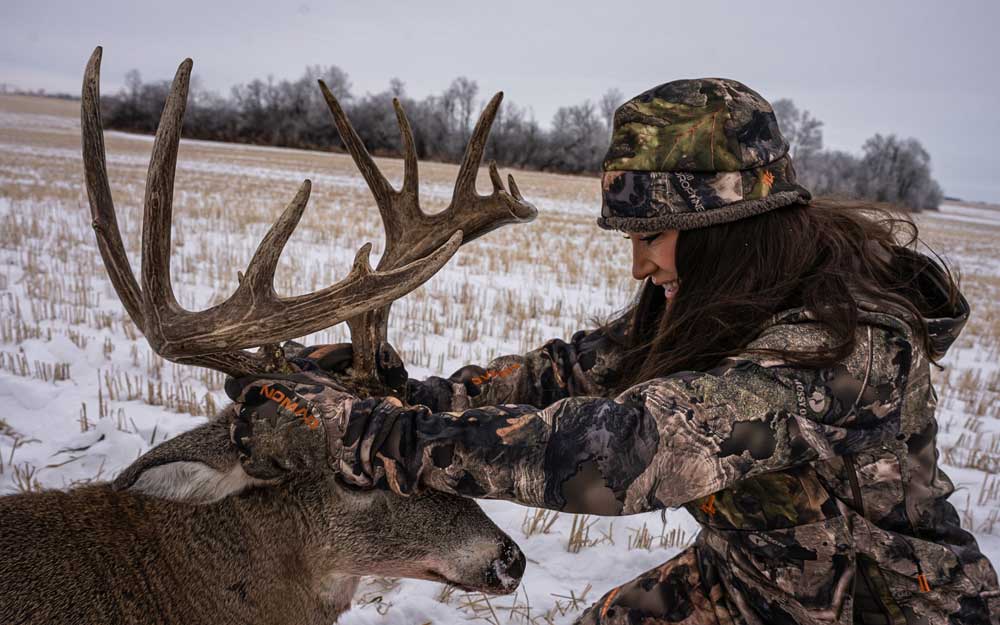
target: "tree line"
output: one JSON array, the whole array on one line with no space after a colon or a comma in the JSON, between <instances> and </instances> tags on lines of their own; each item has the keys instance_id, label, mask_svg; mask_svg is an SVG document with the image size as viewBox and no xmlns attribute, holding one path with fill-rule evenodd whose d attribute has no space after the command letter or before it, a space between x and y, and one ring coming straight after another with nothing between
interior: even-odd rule
<instances>
[{"instance_id":1,"label":"tree line","mask_svg":"<svg viewBox=\"0 0 1000 625\"><path fill-rule=\"evenodd\" d=\"M404 83L395 77L383 92L353 95L349 75L337 66L309 66L297 80L258 79L233 87L227 98L205 89L194 77L182 134L190 138L311 149L343 148L315 80L323 79L340 101L370 152L377 155L399 155L400 139L391 99L399 98L411 122L418 159L459 163L483 103L477 82L464 76L454 79L444 91L418 100L407 95ZM821 122L786 98L773 103L782 130L790 142L792 155L800 180L817 195L831 195L902 204L916 210L936 208L942 198L941 188L930 175L930 156L918 140L877 134L864 143L861 156L823 149ZM506 101L497 113L485 154L503 166L573 174L598 174L609 140L614 111L625 99L619 89L609 89L600 99L558 108L548 129L541 126L528 108ZM170 85L169 81L144 82L137 70L129 71L121 92L101 98L107 128L146 133L154 133Z\"/></svg>"},{"instance_id":2,"label":"tree line","mask_svg":"<svg viewBox=\"0 0 1000 625\"><path fill-rule=\"evenodd\" d=\"M774 101L773 105L782 132L789 142L792 159L800 182L815 195L862 199L899 205L914 210L936 210L943 199L943 190L931 175L930 156L919 140L912 138L902 139L893 134L886 135L876 134L865 141L860 156L837 150L823 150L822 123L805 110L798 109L790 99Z\"/></svg>"}]
</instances>

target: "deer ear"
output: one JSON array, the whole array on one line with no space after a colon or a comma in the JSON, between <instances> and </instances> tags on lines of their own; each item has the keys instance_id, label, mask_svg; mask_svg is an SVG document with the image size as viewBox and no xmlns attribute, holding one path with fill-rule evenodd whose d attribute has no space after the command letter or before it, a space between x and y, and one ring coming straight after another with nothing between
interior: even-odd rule
<instances>
[{"instance_id":1,"label":"deer ear","mask_svg":"<svg viewBox=\"0 0 1000 625\"><path fill-rule=\"evenodd\" d=\"M113 488L189 503L211 503L240 492L251 486L270 483L251 477L243 470L236 447L230 440L228 422L223 419L216 419L177 436L153 448L124 470L113 482Z\"/></svg>"}]
</instances>

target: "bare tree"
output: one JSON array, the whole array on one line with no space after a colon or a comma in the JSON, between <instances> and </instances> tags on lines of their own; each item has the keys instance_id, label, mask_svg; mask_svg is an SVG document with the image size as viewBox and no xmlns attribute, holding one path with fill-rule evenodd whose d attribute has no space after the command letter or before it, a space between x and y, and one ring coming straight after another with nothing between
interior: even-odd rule
<instances>
[{"instance_id":1,"label":"bare tree","mask_svg":"<svg viewBox=\"0 0 1000 625\"><path fill-rule=\"evenodd\" d=\"M614 114L617 109L624 101L624 97L621 91L616 88L610 88L604 93L599 102L599 108L604 121L607 132L609 136L613 127Z\"/></svg>"},{"instance_id":2,"label":"bare tree","mask_svg":"<svg viewBox=\"0 0 1000 625\"><path fill-rule=\"evenodd\" d=\"M773 106L782 134L789 142L791 156L797 167L804 170L810 167L810 159L823 149L823 136L822 132L823 122L813 117L809 111L798 109L792 100L783 98L774 102Z\"/></svg>"},{"instance_id":3,"label":"bare tree","mask_svg":"<svg viewBox=\"0 0 1000 625\"><path fill-rule=\"evenodd\" d=\"M800 181L816 196L827 196L847 199L859 197L858 180L861 165L858 158L848 153L841 151L822 151L813 155L808 170L796 166L797 173Z\"/></svg>"},{"instance_id":4,"label":"bare tree","mask_svg":"<svg viewBox=\"0 0 1000 625\"><path fill-rule=\"evenodd\" d=\"M332 93L341 101L346 103L351 101L353 97L351 93L351 84L348 74L338 66L334 65L325 66L319 65L306 66L304 77L310 81L312 89L309 91L314 93L316 81L321 80L327 85ZM317 103L322 104L323 101L321 96L317 96Z\"/></svg>"},{"instance_id":5,"label":"bare tree","mask_svg":"<svg viewBox=\"0 0 1000 625\"><path fill-rule=\"evenodd\" d=\"M393 77L390 81L389 86L389 91L393 97L402 100L406 94L404 81L397 77Z\"/></svg>"},{"instance_id":6,"label":"bare tree","mask_svg":"<svg viewBox=\"0 0 1000 625\"><path fill-rule=\"evenodd\" d=\"M468 141L468 137L471 130L471 122L475 104L475 99L478 92L478 83L464 76L461 76L453 80L448 90L453 96L456 107L455 111L458 133L458 144L464 145Z\"/></svg>"},{"instance_id":7,"label":"bare tree","mask_svg":"<svg viewBox=\"0 0 1000 625\"><path fill-rule=\"evenodd\" d=\"M607 147L606 129L604 123L599 119L593 102L587 100L583 104L559 108L553 119L553 127L549 149L549 160L542 169L552 168L573 173L599 171L600 162Z\"/></svg>"},{"instance_id":8,"label":"bare tree","mask_svg":"<svg viewBox=\"0 0 1000 625\"><path fill-rule=\"evenodd\" d=\"M943 194L939 184L930 177L930 156L919 141L913 138L902 140L891 134L887 136L876 134L863 144L864 155L861 160L861 176L859 180L859 192L861 196L875 200L899 204L916 210L937 209Z\"/></svg>"},{"instance_id":9,"label":"bare tree","mask_svg":"<svg viewBox=\"0 0 1000 625\"><path fill-rule=\"evenodd\" d=\"M537 123L527 110L511 103L498 114L494 131L491 135L488 145L488 154L499 162L521 167L534 166L536 157L546 144L547 138Z\"/></svg>"},{"instance_id":10,"label":"bare tree","mask_svg":"<svg viewBox=\"0 0 1000 625\"><path fill-rule=\"evenodd\" d=\"M138 69L133 68L126 72L124 79L125 83L125 91L130 99L134 102L137 102L142 88L142 82L141 75Z\"/></svg>"}]
</instances>

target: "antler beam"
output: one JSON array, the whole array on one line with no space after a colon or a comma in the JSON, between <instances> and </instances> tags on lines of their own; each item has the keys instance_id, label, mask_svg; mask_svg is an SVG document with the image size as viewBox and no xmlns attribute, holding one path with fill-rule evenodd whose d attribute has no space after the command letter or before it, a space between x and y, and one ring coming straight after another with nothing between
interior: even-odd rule
<instances>
[{"instance_id":1,"label":"antler beam","mask_svg":"<svg viewBox=\"0 0 1000 625\"><path fill-rule=\"evenodd\" d=\"M178 304L171 288L169 262L174 174L192 63L190 58L181 63L171 87L157 132L147 177L143 216L141 289L134 276L123 245L108 181L100 109L99 79L102 50L99 46L90 58L84 75L81 114L83 154L87 190L99 249L114 287L130 316L146 336L154 350L168 360L209 367L236 376L273 371L286 366L276 343L317 331L391 303L432 277L451 257L462 243L463 231L454 229L433 248L426 246L427 254L406 254L406 261L373 270L369 263L370 243L358 251L349 275L335 284L310 294L285 298L278 297L273 288L274 271L282 250L305 209L311 186L308 179L261 242L236 292L223 303L202 311L186 311ZM255 354L242 351L253 346L263 348Z\"/></svg>"}]
</instances>

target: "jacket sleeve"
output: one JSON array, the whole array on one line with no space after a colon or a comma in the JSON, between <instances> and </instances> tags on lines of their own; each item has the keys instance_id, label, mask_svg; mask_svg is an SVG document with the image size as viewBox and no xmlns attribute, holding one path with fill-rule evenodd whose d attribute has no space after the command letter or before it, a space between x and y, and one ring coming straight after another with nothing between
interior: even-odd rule
<instances>
[{"instance_id":1,"label":"jacket sleeve","mask_svg":"<svg viewBox=\"0 0 1000 625\"><path fill-rule=\"evenodd\" d=\"M506 355L495 358L484 367L476 365L466 365L447 378L433 376L421 381L410 379L408 383L408 403L424 405L436 412L458 411L486 406L504 404L527 404L541 409L560 399L582 395L607 396L606 385L615 369L614 360L618 352L616 344L600 329L576 331L568 342L560 339L549 340L542 346L523 355ZM625 324L619 323L609 331L616 332Z\"/></svg>"},{"instance_id":2,"label":"jacket sleeve","mask_svg":"<svg viewBox=\"0 0 1000 625\"><path fill-rule=\"evenodd\" d=\"M843 365L831 370L808 370L744 359L731 359L712 372L679 374L642 383L613 398L582 396L562 398L543 409L521 404L486 406L458 412L436 413L425 407L402 408L373 400L358 403L352 410L351 421L393 423L371 448L369 478L386 481L391 489L404 493L430 488L467 496L512 500L527 505L579 513L611 515L636 513L663 507L676 507L757 475L864 450L893 439L899 430L900 372L881 375L859 360L856 366ZM371 419L379 410L393 414Z\"/></svg>"}]
</instances>

